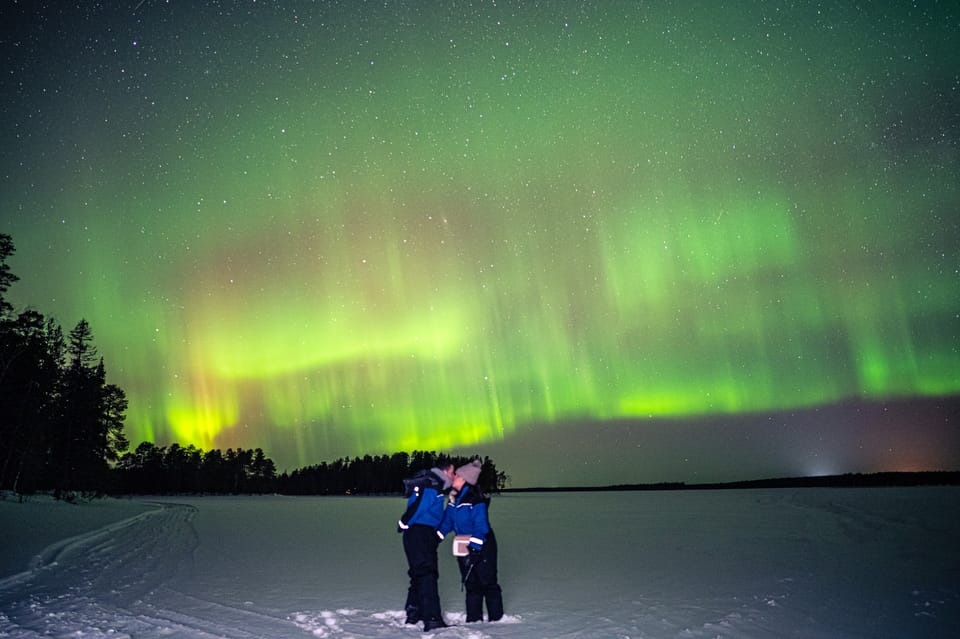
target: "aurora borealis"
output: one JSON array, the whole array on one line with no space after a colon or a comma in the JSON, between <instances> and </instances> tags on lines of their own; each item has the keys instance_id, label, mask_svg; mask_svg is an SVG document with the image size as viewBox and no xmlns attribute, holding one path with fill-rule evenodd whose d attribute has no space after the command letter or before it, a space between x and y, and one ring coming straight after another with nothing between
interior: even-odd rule
<instances>
[{"instance_id":1,"label":"aurora borealis","mask_svg":"<svg viewBox=\"0 0 960 639\"><path fill-rule=\"evenodd\" d=\"M54 316L67 328L86 317L109 374L130 398L126 430L131 441L263 448L284 469L352 455L524 444L523 454L536 456L538 433L562 442L565 424L578 423L614 448L623 423L717 418L717 429L736 428L737 416L812 410L837 403L950 398L960 393L960 13L950 3L738 2L200 2L147 0L115 3L3 3L0 230L14 237L14 303ZM960 453L932 445L919 424L895 438L912 471L956 466ZM882 464L866 453L836 471L888 470L902 459L889 451ZM937 427L957 442L956 415ZM678 479L619 474L618 481Z\"/></svg>"}]
</instances>

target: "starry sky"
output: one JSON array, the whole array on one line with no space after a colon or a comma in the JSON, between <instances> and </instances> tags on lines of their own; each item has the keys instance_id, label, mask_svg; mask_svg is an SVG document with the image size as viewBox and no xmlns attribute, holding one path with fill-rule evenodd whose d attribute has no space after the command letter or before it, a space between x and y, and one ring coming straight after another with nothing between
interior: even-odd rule
<instances>
[{"instance_id":1,"label":"starry sky","mask_svg":"<svg viewBox=\"0 0 960 639\"><path fill-rule=\"evenodd\" d=\"M129 395L126 431L131 441L265 449L282 470L357 455L426 450L490 453L518 486L749 479L761 476L960 468L957 404L960 382L960 10L948 2L666 2L134 0L127 2L31 2L4 2L0 11L0 230L15 240L13 303L55 317L67 330L87 318L109 377Z\"/></svg>"}]
</instances>

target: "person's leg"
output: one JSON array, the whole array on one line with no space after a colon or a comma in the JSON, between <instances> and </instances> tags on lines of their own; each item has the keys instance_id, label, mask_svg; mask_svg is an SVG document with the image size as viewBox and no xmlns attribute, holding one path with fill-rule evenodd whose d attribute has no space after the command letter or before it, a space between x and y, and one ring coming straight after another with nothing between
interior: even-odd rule
<instances>
[{"instance_id":1,"label":"person's leg","mask_svg":"<svg viewBox=\"0 0 960 639\"><path fill-rule=\"evenodd\" d=\"M406 619L406 623L411 624L417 624L420 620L420 611L419 607L420 595L417 587L418 579L417 573L415 569L418 553L417 553L415 536L408 530L403 532L403 545L408 564L408 571L409 583L407 597L405 605Z\"/></svg>"},{"instance_id":2,"label":"person's leg","mask_svg":"<svg viewBox=\"0 0 960 639\"><path fill-rule=\"evenodd\" d=\"M484 595L486 602L487 612L489 621L499 621L504 615L501 587L496 583L485 587Z\"/></svg>"},{"instance_id":3,"label":"person's leg","mask_svg":"<svg viewBox=\"0 0 960 639\"><path fill-rule=\"evenodd\" d=\"M410 566L409 573L418 598L417 602L419 618L426 623L442 621L438 590L438 571L437 548L439 540L434 530L429 527L415 525L405 532L405 548Z\"/></svg>"},{"instance_id":4,"label":"person's leg","mask_svg":"<svg viewBox=\"0 0 960 639\"><path fill-rule=\"evenodd\" d=\"M480 566L478 577L483 597L486 602L488 621L499 621L504 615L501 588L498 583L497 564L498 553L496 539L492 530L487 537L483 552L483 561Z\"/></svg>"},{"instance_id":5,"label":"person's leg","mask_svg":"<svg viewBox=\"0 0 960 639\"><path fill-rule=\"evenodd\" d=\"M466 619L467 623L482 621L483 594L478 576L479 566L482 561L481 557L478 553L460 558L460 563L463 587L466 593L465 597Z\"/></svg>"},{"instance_id":6,"label":"person's leg","mask_svg":"<svg viewBox=\"0 0 960 639\"><path fill-rule=\"evenodd\" d=\"M420 621L419 604L419 595L412 581L408 589L408 593L405 608L407 624L415 624Z\"/></svg>"}]
</instances>

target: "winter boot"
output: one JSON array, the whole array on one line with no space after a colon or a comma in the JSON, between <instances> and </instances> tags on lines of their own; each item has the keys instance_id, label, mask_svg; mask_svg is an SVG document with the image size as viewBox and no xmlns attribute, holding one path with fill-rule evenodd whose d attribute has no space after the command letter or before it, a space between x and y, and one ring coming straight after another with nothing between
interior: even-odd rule
<instances>
[{"instance_id":1,"label":"winter boot","mask_svg":"<svg viewBox=\"0 0 960 639\"><path fill-rule=\"evenodd\" d=\"M448 626L442 618L437 620L424 620L424 632L430 632L437 629L447 628Z\"/></svg>"},{"instance_id":2,"label":"winter boot","mask_svg":"<svg viewBox=\"0 0 960 639\"><path fill-rule=\"evenodd\" d=\"M501 620L504 614L502 597L502 593L498 584L487 588L487 591L485 596L488 615L488 620L492 622Z\"/></svg>"},{"instance_id":3,"label":"winter boot","mask_svg":"<svg viewBox=\"0 0 960 639\"><path fill-rule=\"evenodd\" d=\"M478 591L468 591L466 597L465 610L466 608L466 623L483 622L483 596Z\"/></svg>"},{"instance_id":4,"label":"winter boot","mask_svg":"<svg viewBox=\"0 0 960 639\"><path fill-rule=\"evenodd\" d=\"M413 605L407 605L405 609L406 615L406 624L417 624L420 620L420 616L418 607Z\"/></svg>"}]
</instances>

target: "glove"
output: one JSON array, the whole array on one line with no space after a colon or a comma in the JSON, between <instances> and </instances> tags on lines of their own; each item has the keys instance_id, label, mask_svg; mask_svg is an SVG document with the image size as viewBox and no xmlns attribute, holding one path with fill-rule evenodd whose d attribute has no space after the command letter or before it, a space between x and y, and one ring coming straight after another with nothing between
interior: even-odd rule
<instances>
[{"instance_id":1,"label":"glove","mask_svg":"<svg viewBox=\"0 0 960 639\"><path fill-rule=\"evenodd\" d=\"M465 564L468 570L479 565L483 560L483 555L481 549L470 549L469 554L464 557Z\"/></svg>"}]
</instances>

